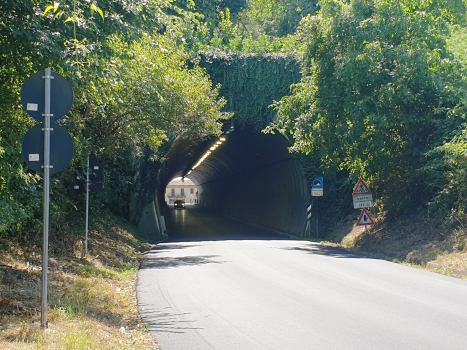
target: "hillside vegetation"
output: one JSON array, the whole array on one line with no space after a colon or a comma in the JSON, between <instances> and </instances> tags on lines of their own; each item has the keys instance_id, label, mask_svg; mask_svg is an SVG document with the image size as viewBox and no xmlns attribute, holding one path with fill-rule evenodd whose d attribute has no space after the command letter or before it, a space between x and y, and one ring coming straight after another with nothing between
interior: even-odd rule
<instances>
[{"instance_id":1,"label":"hillside vegetation","mask_svg":"<svg viewBox=\"0 0 467 350\"><path fill-rule=\"evenodd\" d=\"M83 255L83 218L77 217L59 230L53 230L50 245L48 304L48 329L41 329L41 234L36 231L27 244L15 238L4 239L0 237L0 247L3 251L0 255L0 349L11 349L158 349L153 338L139 317L137 305L135 285L136 276L143 254L152 247L138 240L136 232L129 223L105 211L93 212L89 244L90 248L88 256Z\"/></svg>"},{"instance_id":2,"label":"hillside vegetation","mask_svg":"<svg viewBox=\"0 0 467 350\"><path fill-rule=\"evenodd\" d=\"M466 6L464 0L321 0L111 0L88 1L72 0L1 0L0 7L0 265L1 280L0 347L89 348L111 342L116 348L153 346L137 316L132 291L139 253L148 247L137 240L128 223L130 200L145 170L158 171L172 142L178 136L200 138L221 134L223 124L231 117L233 91L212 83L224 64L249 71L235 86L246 93L250 74L263 77L266 85L282 80L292 84L277 101L270 101L268 88L255 87L262 106L234 105L246 125L252 108L262 114L264 132L282 133L290 139L291 149L302 161L308 180L318 175L325 176L327 198L323 198L323 231L317 239L394 260L427 265L446 273L462 276L467 256L467 163ZM36 122L23 111L20 100L21 86L29 76L48 67L64 76L73 87L74 101L71 111L57 123L69 131L74 141L75 155L69 167L51 178L50 232L52 273L50 314L59 328L44 334L38 331L38 269L42 228L42 175L26 167L20 150L23 137ZM83 257L82 237L85 197L72 191L76 176L82 176L90 152L95 154L104 167L104 192L92 196L91 211L96 215L91 233L91 254ZM348 198L357 179L363 176L374 193L376 206L370 209L378 224L368 232L356 229ZM269 59L290 66L290 76L279 77L265 70ZM161 190L155 179L145 187L149 198ZM221 57L225 60L206 69L210 57ZM122 298L122 290L127 291L128 299Z\"/></svg>"},{"instance_id":3,"label":"hillside vegetation","mask_svg":"<svg viewBox=\"0 0 467 350\"><path fill-rule=\"evenodd\" d=\"M22 109L19 98L22 82L32 74L49 66L66 77L75 89L72 110L59 122L74 138L75 155L67 170L53 176L51 216L53 224L65 221L68 214L83 210L83 196L72 193L73 182L92 151L105 167L105 191L95 200L96 205L110 208L119 215L129 217L128 206L139 164L150 163L156 168L162 164L170 142L177 136L201 137L221 133L222 123L231 116L223 110L228 92L213 85L207 72L198 65L198 52L203 51L205 57L222 52L241 61L245 55L294 54L301 70L301 80L279 101L271 101L271 109L278 119L266 132L281 132L291 138L291 151L309 154L308 176L322 174L338 187L350 187L360 175L365 178L376 195L378 215L391 216L416 209L424 215L437 215L442 219L465 215L465 74L465 6L462 0L417 1L406 0L395 3L376 0L334 1L274 0L247 0L175 1L171 0L86 2L66 0L60 2L7 0L0 3L0 84L2 93L0 99L0 235L27 238L30 231L41 225L42 175L28 169L22 160L21 143L25 134L35 123ZM157 185L150 187L153 195L157 190Z\"/></svg>"},{"instance_id":4,"label":"hillside vegetation","mask_svg":"<svg viewBox=\"0 0 467 350\"><path fill-rule=\"evenodd\" d=\"M201 58L222 56L242 66L246 56L289 61L299 65L301 79L277 101L270 101L269 118L274 121L264 132L281 132L290 139L292 152L303 155L306 176L324 175L335 194L327 203L329 221L335 221L352 211L341 202L342 193L349 191L359 176L365 178L375 194L376 204L372 214L388 219L415 213L449 223L460 223L465 219L467 189L466 162L466 96L465 5L462 0L404 1L362 0L287 1L283 0L182 0L92 1L4 0L0 5L0 236L28 240L42 225L42 177L24 165L20 145L25 134L35 123L23 110L20 101L21 86L29 75L48 67L63 75L73 86L74 101L71 111L59 123L69 131L74 140L75 156L66 170L54 175L51 184L51 225L60 227L84 209L84 196L72 191L76 176L80 175L90 153L95 153L105 168L104 192L94 197L91 205L111 209L115 214L128 218L130 198L143 163L155 169L160 168L172 140L178 136L201 138L221 133L223 123L230 117L228 99L233 94L221 86L214 86ZM159 190L156 183L147 188L151 197ZM293 76L281 81L297 81L296 68L289 70ZM266 82L279 78L264 72ZM264 59L258 59L258 70L263 69ZM242 111L253 107L237 105L237 109ZM264 104L267 95L255 98Z\"/></svg>"}]
</instances>

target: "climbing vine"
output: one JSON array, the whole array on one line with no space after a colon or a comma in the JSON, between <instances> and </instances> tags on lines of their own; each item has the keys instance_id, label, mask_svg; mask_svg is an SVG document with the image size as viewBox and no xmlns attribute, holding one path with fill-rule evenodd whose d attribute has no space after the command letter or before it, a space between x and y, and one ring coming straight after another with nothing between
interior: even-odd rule
<instances>
[{"instance_id":1,"label":"climbing vine","mask_svg":"<svg viewBox=\"0 0 467 350\"><path fill-rule=\"evenodd\" d=\"M244 127L246 125L254 126L257 131L261 130L274 120L275 113L271 105L285 96L290 94L290 85L298 82L301 77L297 56L290 54L243 55L234 53L227 53L216 51L200 53L201 59L200 65L206 69L212 80L214 85L221 84L219 92L228 101L223 110L234 112L233 120L236 126Z\"/></svg>"}]
</instances>

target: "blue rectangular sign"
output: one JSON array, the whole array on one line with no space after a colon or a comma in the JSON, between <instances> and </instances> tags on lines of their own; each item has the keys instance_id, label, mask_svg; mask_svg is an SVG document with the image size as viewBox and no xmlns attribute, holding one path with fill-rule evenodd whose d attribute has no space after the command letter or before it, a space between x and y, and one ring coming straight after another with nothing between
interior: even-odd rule
<instances>
[{"instance_id":1,"label":"blue rectangular sign","mask_svg":"<svg viewBox=\"0 0 467 350\"><path fill-rule=\"evenodd\" d=\"M314 189L323 189L323 177L315 177L312 183L311 188Z\"/></svg>"}]
</instances>

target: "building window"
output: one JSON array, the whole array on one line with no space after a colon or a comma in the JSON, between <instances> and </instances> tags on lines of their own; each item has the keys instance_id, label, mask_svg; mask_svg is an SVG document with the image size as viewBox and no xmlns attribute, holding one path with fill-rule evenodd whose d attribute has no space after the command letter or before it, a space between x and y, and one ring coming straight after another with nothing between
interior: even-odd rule
<instances>
[{"instance_id":1,"label":"building window","mask_svg":"<svg viewBox=\"0 0 467 350\"><path fill-rule=\"evenodd\" d=\"M184 194L184 190L182 187L181 192L181 196L184 196L185 192Z\"/></svg>"},{"instance_id":2,"label":"building window","mask_svg":"<svg viewBox=\"0 0 467 350\"><path fill-rule=\"evenodd\" d=\"M190 194L194 194L194 190L192 187L190 190Z\"/></svg>"},{"instance_id":3,"label":"building window","mask_svg":"<svg viewBox=\"0 0 467 350\"><path fill-rule=\"evenodd\" d=\"M171 195L174 196L175 196L175 190L173 187L171 190Z\"/></svg>"}]
</instances>

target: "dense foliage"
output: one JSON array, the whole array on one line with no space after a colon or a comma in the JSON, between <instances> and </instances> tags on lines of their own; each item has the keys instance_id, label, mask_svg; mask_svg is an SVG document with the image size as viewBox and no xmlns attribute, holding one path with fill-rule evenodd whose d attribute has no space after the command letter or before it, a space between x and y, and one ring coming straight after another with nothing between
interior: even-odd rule
<instances>
[{"instance_id":1,"label":"dense foliage","mask_svg":"<svg viewBox=\"0 0 467 350\"><path fill-rule=\"evenodd\" d=\"M301 82L293 87L293 94L282 99L278 105L278 120L275 129L294 135L293 151L320 153L325 171L331 173L342 170L362 176L383 188L382 203L394 208L405 206L410 199L410 184L416 171L421 165L420 158L426 152L441 144L451 131L461 124L465 113L463 96L465 88L459 66L446 49L445 37L448 33L448 25L458 20L457 15L464 5L459 1L414 1L410 0L394 2L379 0L330 1L320 1L320 10L317 16L310 16L303 20L299 29L300 40L306 44L306 50L302 66L304 76ZM401 194L393 189L398 188Z\"/></svg>"},{"instance_id":2,"label":"dense foliage","mask_svg":"<svg viewBox=\"0 0 467 350\"><path fill-rule=\"evenodd\" d=\"M317 7L317 1L301 0L247 0L244 7L239 12L237 7L232 8L228 7L218 7L217 21L213 22L210 20L206 23L201 22L191 28L187 37L190 48L194 51L208 51L215 49L227 52L234 52L246 54L292 53L300 49L296 40L295 31L301 19L308 14L315 14Z\"/></svg>"},{"instance_id":3,"label":"dense foliage","mask_svg":"<svg viewBox=\"0 0 467 350\"><path fill-rule=\"evenodd\" d=\"M126 215L131 194L138 186L146 188L145 198L150 198L155 189L142 171L156 172L174 136L201 137L220 133L223 121L235 112L234 122L240 125L253 124L259 129L274 121L268 132L284 132L294 142L290 150L310 155L302 157L307 177L323 173L334 182L336 194L347 189L352 177L364 176L378 195L379 208L396 212L409 205L430 206L430 212L465 214L467 179L465 175L466 135L464 123L466 96L465 6L463 0L327 0L319 1L299 0L102 0L98 1L2 0L0 9L0 234L28 234L24 227L38 227L41 221L42 177L25 166L20 152L23 135L36 123L22 110L19 97L21 85L29 75L49 67L66 77L73 86L75 97L72 109L60 122L71 134L75 142L75 158L67 170L53 176L51 214L55 220L83 206L83 196L71 193L73 182L91 151L96 154L105 168L105 192L93 201ZM345 210L339 203L326 203L336 211ZM136 177L145 183L137 185Z\"/></svg>"},{"instance_id":4,"label":"dense foliage","mask_svg":"<svg viewBox=\"0 0 467 350\"><path fill-rule=\"evenodd\" d=\"M462 129L455 133L454 137L447 142L427 152L423 160L423 167L418 171L419 177L426 185L425 192L422 197L422 201L428 204L427 215L433 215L440 213L443 215L449 215L450 219L464 219L467 212L466 202L467 194L467 178L466 174L467 164L467 132L464 124ZM467 35L467 30L462 26L456 25L452 27L451 34L447 41L447 48L462 64L462 75L465 80L467 64L467 54L465 42Z\"/></svg>"},{"instance_id":5,"label":"dense foliage","mask_svg":"<svg viewBox=\"0 0 467 350\"><path fill-rule=\"evenodd\" d=\"M48 67L64 75L72 85L74 92L74 103L71 111L60 122L71 134L75 142L75 156L72 164L67 170L52 176L51 219L57 219L82 205L82 198L71 194L77 166L86 164L88 154L94 151L107 170L105 192L98 201L116 208L128 207L129 195L134 179L134 164L140 164L140 158L153 162L161 161L160 146L173 135L184 135L198 137L220 133L223 120L230 115L220 111L225 102L218 94L205 72L196 65L187 66L187 54L180 44L183 29L197 19L194 14L174 5L172 0L83 2L75 0L64 0L60 2L7 0L0 3L0 139L0 234L17 231L25 233L24 227L41 223L41 175L30 171L24 164L20 153L22 138L34 122L22 109L19 99L21 85L29 75Z\"/></svg>"}]
</instances>

